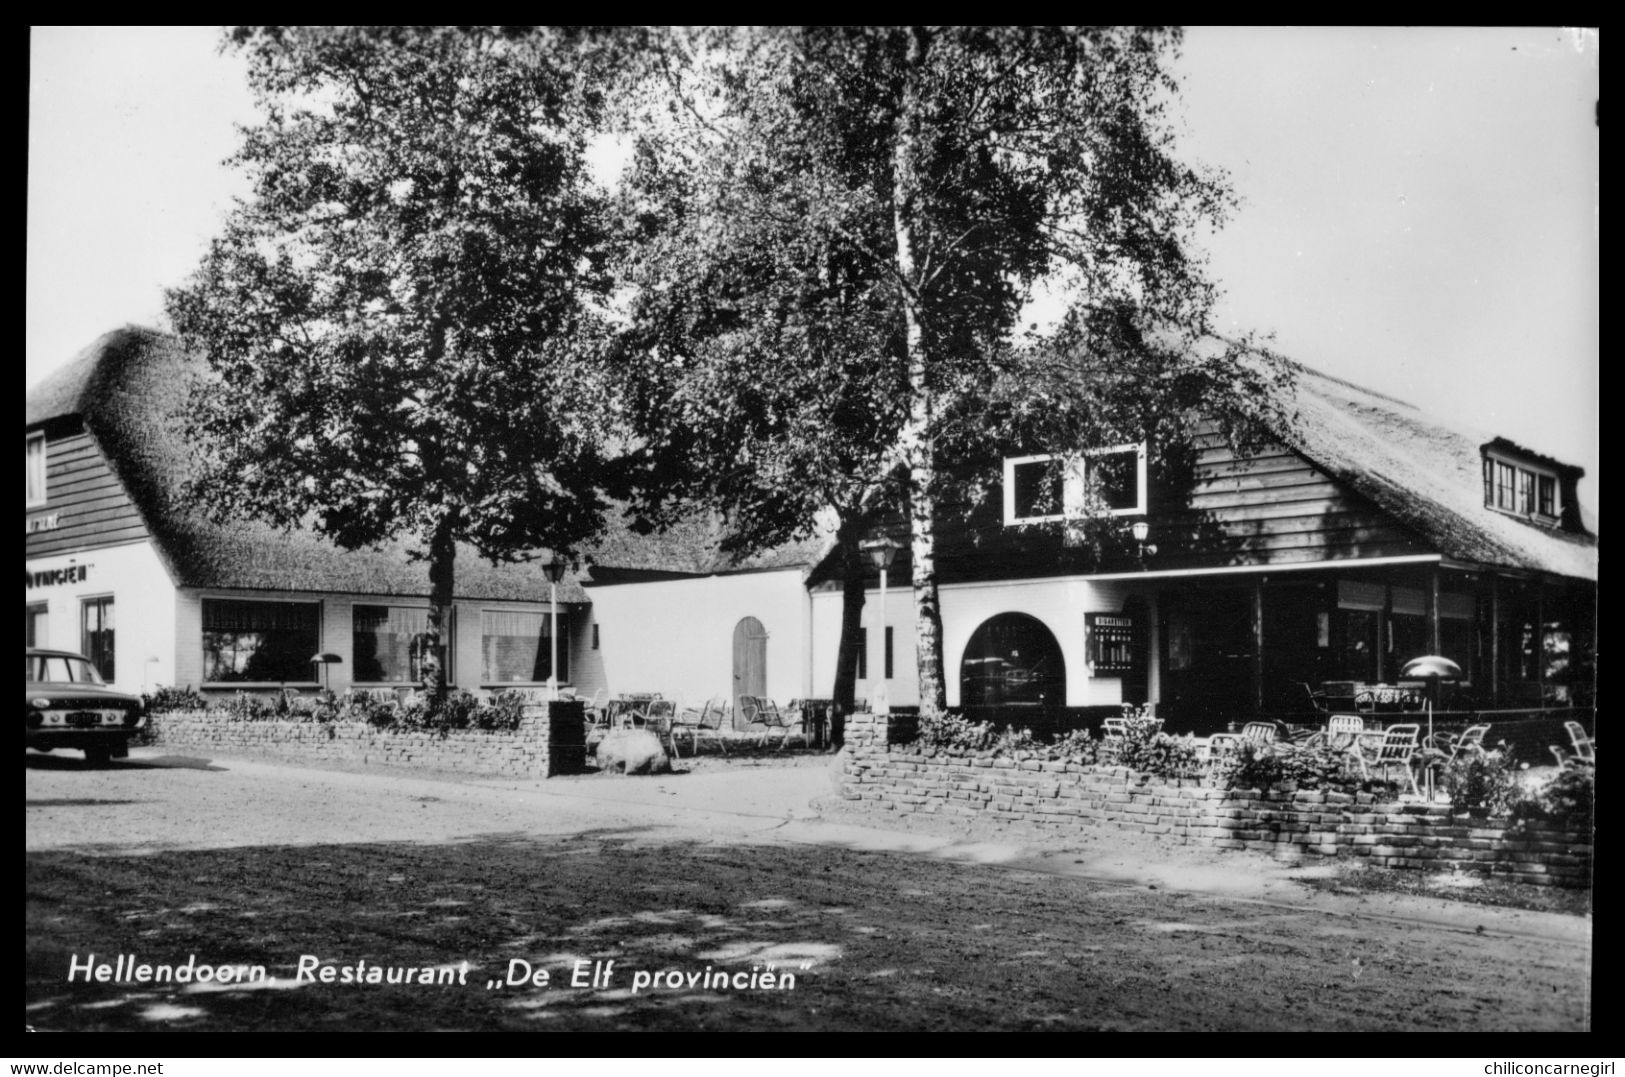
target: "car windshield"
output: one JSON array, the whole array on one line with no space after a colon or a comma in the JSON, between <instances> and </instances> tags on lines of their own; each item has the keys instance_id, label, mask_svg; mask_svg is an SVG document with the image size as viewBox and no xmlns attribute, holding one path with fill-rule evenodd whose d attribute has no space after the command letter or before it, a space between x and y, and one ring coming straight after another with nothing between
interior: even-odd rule
<instances>
[{"instance_id":1,"label":"car windshield","mask_svg":"<svg viewBox=\"0 0 1625 1077\"><path fill-rule=\"evenodd\" d=\"M83 658L58 655L30 655L25 658L26 679L31 682L50 683L84 683L100 685L104 683L92 665Z\"/></svg>"}]
</instances>

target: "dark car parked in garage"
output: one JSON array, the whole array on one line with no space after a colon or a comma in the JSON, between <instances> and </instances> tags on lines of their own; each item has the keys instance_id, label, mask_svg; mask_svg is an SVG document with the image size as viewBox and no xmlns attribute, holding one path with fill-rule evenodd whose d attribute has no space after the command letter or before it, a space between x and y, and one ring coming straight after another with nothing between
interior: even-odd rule
<instances>
[{"instance_id":1,"label":"dark car parked in garage","mask_svg":"<svg viewBox=\"0 0 1625 1077\"><path fill-rule=\"evenodd\" d=\"M129 737L146 722L141 698L109 688L86 657L70 652L26 648L26 747L46 751L61 747L81 749L92 764L105 764L110 758L127 756Z\"/></svg>"}]
</instances>

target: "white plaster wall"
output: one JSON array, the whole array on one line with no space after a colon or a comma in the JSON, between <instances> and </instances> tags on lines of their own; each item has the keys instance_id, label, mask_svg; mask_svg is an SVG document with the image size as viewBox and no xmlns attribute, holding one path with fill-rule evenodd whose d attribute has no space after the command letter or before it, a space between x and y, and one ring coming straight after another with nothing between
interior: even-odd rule
<instances>
[{"instance_id":1,"label":"white plaster wall","mask_svg":"<svg viewBox=\"0 0 1625 1077\"><path fill-rule=\"evenodd\" d=\"M959 584L940 588L943 622L944 671L949 706L959 706L959 672L969 638L982 623L1001 613L1020 612L1040 620L1054 635L1065 659L1068 706L1116 705L1122 701L1121 677L1092 677L1085 663L1085 613L1119 611L1136 589L1132 581L1090 581L1075 579ZM891 703L901 706L918 705L914 607L911 589L888 589L887 619L894 629L894 678L889 685ZM842 596L839 590L819 591L812 596L814 640L813 681L822 696L833 684L839 634ZM868 670L872 675L880 671L880 634L870 626ZM863 618L865 627L878 624L878 588L868 591ZM859 681L856 696L872 699L873 681Z\"/></svg>"},{"instance_id":2,"label":"white plaster wall","mask_svg":"<svg viewBox=\"0 0 1625 1077\"><path fill-rule=\"evenodd\" d=\"M918 706L918 691L915 614L912 592L906 583L901 587L887 587L885 624L893 630L893 678L887 683L888 703L898 706ZM843 594L838 589L813 593L813 623L816 643L813 656L810 695L819 698L830 697L833 691L839 642ZM867 592L861 622L867 633L867 678L858 679L854 690L854 698L873 702L884 667L879 592L878 586Z\"/></svg>"},{"instance_id":3,"label":"white plaster wall","mask_svg":"<svg viewBox=\"0 0 1625 1077\"><path fill-rule=\"evenodd\" d=\"M766 694L783 704L793 698L822 694L809 689L808 608L800 569L590 587L594 618L601 626L601 661L607 689L612 693L655 691L695 706L714 695L732 695L733 633L739 621L748 616L760 620L768 635L766 650Z\"/></svg>"},{"instance_id":4,"label":"white plaster wall","mask_svg":"<svg viewBox=\"0 0 1625 1077\"><path fill-rule=\"evenodd\" d=\"M87 578L81 582L36 588L25 586L25 604L45 603L48 607L47 646L77 652L82 650L82 600L111 595L114 601L115 688L136 694L175 681L176 592L168 572L150 541L26 560L26 573L66 568L71 564L86 566Z\"/></svg>"}]
</instances>

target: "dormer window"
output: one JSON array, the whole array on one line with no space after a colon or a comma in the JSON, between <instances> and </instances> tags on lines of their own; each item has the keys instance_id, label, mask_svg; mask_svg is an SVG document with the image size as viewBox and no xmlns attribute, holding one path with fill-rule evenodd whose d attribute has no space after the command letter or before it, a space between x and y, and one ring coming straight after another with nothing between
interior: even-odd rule
<instances>
[{"instance_id":1,"label":"dormer window","mask_svg":"<svg viewBox=\"0 0 1625 1077\"><path fill-rule=\"evenodd\" d=\"M1483 457L1483 476L1485 505L1495 510L1555 525L1561 516L1562 506L1560 498L1558 476L1553 472L1536 465L1487 453Z\"/></svg>"},{"instance_id":2,"label":"dormer window","mask_svg":"<svg viewBox=\"0 0 1625 1077\"><path fill-rule=\"evenodd\" d=\"M25 434L25 508L45 504L47 500L46 471L46 440L43 432Z\"/></svg>"},{"instance_id":3,"label":"dormer window","mask_svg":"<svg viewBox=\"0 0 1625 1077\"><path fill-rule=\"evenodd\" d=\"M1007 525L1048 522L1082 515L1091 508L1116 516L1143 515L1146 510L1147 469L1145 445L1117 445L1085 452L1080 458L1070 459L1050 453L1007 458L1004 462L1004 520Z\"/></svg>"}]
</instances>

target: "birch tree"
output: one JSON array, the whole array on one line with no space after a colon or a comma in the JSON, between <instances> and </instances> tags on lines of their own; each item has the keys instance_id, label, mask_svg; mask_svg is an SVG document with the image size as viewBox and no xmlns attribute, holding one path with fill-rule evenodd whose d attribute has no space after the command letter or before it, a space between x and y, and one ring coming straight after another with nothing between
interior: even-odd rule
<instances>
[{"instance_id":1,"label":"birch tree","mask_svg":"<svg viewBox=\"0 0 1625 1077\"><path fill-rule=\"evenodd\" d=\"M936 558L937 506L946 480L938 459L947 441L963 447L976 423L1043 409L1050 389L1068 403L1054 414L1079 420L1072 440L1209 395L1218 403L1242 401L1277 377L1230 344L1198 353L1195 344L1212 340L1209 316L1217 293L1194 246L1199 230L1220 223L1233 201L1225 179L1178 160L1167 114L1178 89L1169 69L1180 34L1152 27L825 27L677 35L668 44L666 127L693 137L673 150L666 136L647 136L692 176L691 192L720 213L744 217L780 251L823 252L849 268L848 287L864 296L868 361L887 368L872 378L897 394L863 432L873 437L849 483L876 491L895 473L904 476L922 715L939 713L946 702ZM1019 319L1040 284L1066 299L1068 313L1044 347L1025 347ZM1102 417L1097 411L1136 400L1144 402ZM736 307L729 316L747 322L758 315Z\"/></svg>"}]
</instances>

